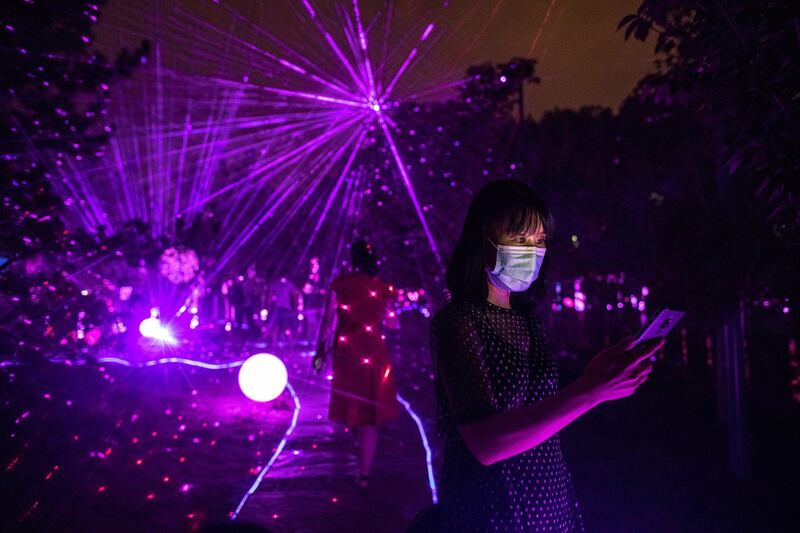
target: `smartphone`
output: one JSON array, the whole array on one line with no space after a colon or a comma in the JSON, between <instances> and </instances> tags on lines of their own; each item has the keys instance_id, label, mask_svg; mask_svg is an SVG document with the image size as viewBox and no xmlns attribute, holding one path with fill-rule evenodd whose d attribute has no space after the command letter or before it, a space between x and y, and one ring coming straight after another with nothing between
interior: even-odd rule
<instances>
[{"instance_id":1,"label":"smartphone","mask_svg":"<svg viewBox=\"0 0 800 533\"><path fill-rule=\"evenodd\" d=\"M662 309L648 322L636 336L636 345L651 339L665 337L674 327L680 319L684 316L685 312L667 309Z\"/></svg>"}]
</instances>

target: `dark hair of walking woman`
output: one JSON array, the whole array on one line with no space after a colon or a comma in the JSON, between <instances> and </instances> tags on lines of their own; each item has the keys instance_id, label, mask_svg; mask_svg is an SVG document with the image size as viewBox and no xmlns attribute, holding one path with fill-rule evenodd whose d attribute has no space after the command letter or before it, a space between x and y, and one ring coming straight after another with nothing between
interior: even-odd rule
<instances>
[{"instance_id":1,"label":"dark hair of walking woman","mask_svg":"<svg viewBox=\"0 0 800 533\"><path fill-rule=\"evenodd\" d=\"M351 262L354 270L364 273L371 276L376 276L378 272L378 261L373 247L369 242L364 239L359 239L352 243L350 247Z\"/></svg>"},{"instance_id":2,"label":"dark hair of walking woman","mask_svg":"<svg viewBox=\"0 0 800 533\"><path fill-rule=\"evenodd\" d=\"M512 179L503 179L490 182L480 189L469 207L461 234L455 246L446 274L447 287L453 301L466 301L478 304L485 304L488 295L486 269L494 266L495 250L490 239L493 233L502 232L513 234L537 231L541 228L548 237L552 235L554 224L552 216L544 201L526 184ZM541 274L527 290L520 292L512 292L510 300L512 307L519 309L531 308L536 300L544 294L548 260L545 256Z\"/></svg>"}]
</instances>

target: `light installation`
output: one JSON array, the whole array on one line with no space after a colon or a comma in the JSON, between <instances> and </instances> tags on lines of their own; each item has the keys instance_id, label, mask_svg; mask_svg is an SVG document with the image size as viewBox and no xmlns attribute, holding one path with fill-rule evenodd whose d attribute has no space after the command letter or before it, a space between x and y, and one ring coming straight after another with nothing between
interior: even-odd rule
<instances>
[{"instance_id":1,"label":"light installation","mask_svg":"<svg viewBox=\"0 0 800 533\"><path fill-rule=\"evenodd\" d=\"M257 402L268 402L280 396L287 384L288 373L282 360L271 354L265 353L259 353L250 357L241 365L238 375L238 383L243 394L250 399Z\"/></svg>"}]
</instances>

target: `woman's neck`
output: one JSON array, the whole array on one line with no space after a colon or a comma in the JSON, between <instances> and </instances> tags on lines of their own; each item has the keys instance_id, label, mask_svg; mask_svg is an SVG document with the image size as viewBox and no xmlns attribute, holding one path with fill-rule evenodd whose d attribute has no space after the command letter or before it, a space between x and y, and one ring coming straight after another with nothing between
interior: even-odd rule
<instances>
[{"instance_id":1,"label":"woman's neck","mask_svg":"<svg viewBox=\"0 0 800 533\"><path fill-rule=\"evenodd\" d=\"M505 289L498 288L491 283L487 281L488 291L487 301L500 307L511 308L510 301L510 291Z\"/></svg>"}]
</instances>

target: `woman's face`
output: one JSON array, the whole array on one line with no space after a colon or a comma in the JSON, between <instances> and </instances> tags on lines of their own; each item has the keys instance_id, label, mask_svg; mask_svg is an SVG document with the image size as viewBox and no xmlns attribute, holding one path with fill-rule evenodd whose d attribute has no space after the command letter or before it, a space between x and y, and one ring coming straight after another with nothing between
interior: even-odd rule
<instances>
[{"instance_id":1,"label":"woman's face","mask_svg":"<svg viewBox=\"0 0 800 533\"><path fill-rule=\"evenodd\" d=\"M509 233L501 226L489 229L489 239L496 245L523 246L535 246L541 248L546 248L546 235L541 225L535 230L528 231L521 233ZM490 267L494 266L496 258L496 250L490 242L485 242L484 252L486 265Z\"/></svg>"}]
</instances>

